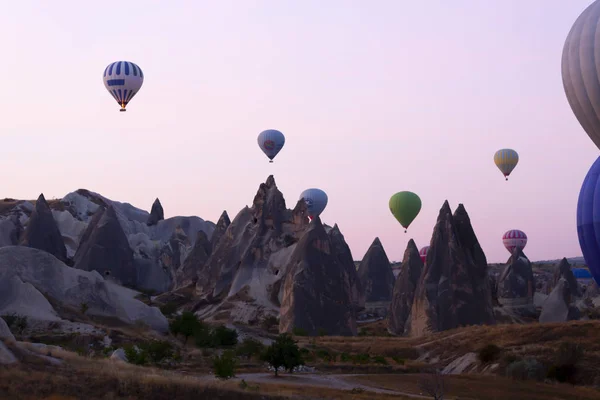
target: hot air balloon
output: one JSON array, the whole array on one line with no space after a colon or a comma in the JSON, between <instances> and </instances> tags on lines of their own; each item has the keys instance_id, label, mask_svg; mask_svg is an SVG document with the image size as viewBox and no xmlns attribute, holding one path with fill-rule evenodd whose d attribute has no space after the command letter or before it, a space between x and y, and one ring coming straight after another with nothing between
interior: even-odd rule
<instances>
[{"instance_id":1,"label":"hot air balloon","mask_svg":"<svg viewBox=\"0 0 600 400\"><path fill-rule=\"evenodd\" d=\"M578 199L577 210L577 228L579 243L585 260L596 282L600 285L600 181L600 156L594 163L588 172L583 182Z\"/></svg>"},{"instance_id":2,"label":"hot air balloon","mask_svg":"<svg viewBox=\"0 0 600 400\"><path fill-rule=\"evenodd\" d=\"M424 247L420 249L419 253L420 257L424 264L426 261L427 253L428 251L430 246L424 246Z\"/></svg>"},{"instance_id":3,"label":"hot air balloon","mask_svg":"<svg viewBox=\"0 0 600 400\"><path fill-rule=\"evenodd\" d=\"M509 253L513 254L514 250L518 249L522 251L525 247L527 243L527 237L525 233L519 230L509 230L502 236L503 243L505 247L509 252Z\"/></svg>"},{"instance_id":4,"label":"hot air balloon","mask_svg":"<svg viewBox=\"0 0 600 400\"><path fill-rule=\"evenodd\" d=\"M389 207L391 212L404 228L406 233L409 226L419 213L422 205L419 196L414 193L407 191L403 191L395 194L389 199Z\"/></svg>"},{"instance_id":5,"label":"hot air balloon","mask_svg":"<svg viewBox=\"0 0 600 400\"><path fill-rule=\"evenodd\" d=\"M508 180L508 177L517 164L519 160L518 154L515 150L509 149L501 149L496 152L494 156L494 161L499 170L502 172L506 180Z\"/></svg>"},{"instance_id":6,"label":"hot air balloon","mask_svg":"<svg viewBox=\"0 0 600 400\"><path fill-rule=\"evenodd\" d=\"M285 143L285 139L284 135L280 131L272 129L263 131L259 134L257 140L258 144L261 149L267 156L271 160L268 162L272 163L274 158L281 150Z\"/></svg>"},{"instance_id":7,"label":"hot air balloon","mask_svg":"<svg viewBox=\"0 0 600 400\"><path fill-rule=\"evenodd\" d=\"M103 79L105 87L121 107L120 111L125 113L127 105L140 89L143 83L144 79L143 73L139 66L134 63L126 61L119 61L111 63L107 66L104 72Z\"/></svg>"},{"instance_id":8,"label":"hot air balloon","mask_svg":"<svg viewBox=\"0 0 600 400\"><path fill-rule=\"evenodd\" d=\"M328 202L328 197L326 193L320 189L315 188L311 188L302 192L299 199L303 199L306 203L308 211L308 214L311 220L321 214L325 208Z\"/></svg>"},{"instance_id":9,"label":"hot air balloon","mask_svg":"<svg viewBox=\"0 0 600 400\"><path fill-rule=\"evenodd\" d=\"M600 23L600 1L597 0L587 7L575 21L565 41L562 54L562 80L565 93L571 108L580 124L596 146L600 149L600 81L598 75L600 68L600 42L597 35L598 27Z\"/></svg>"}]
</instances>

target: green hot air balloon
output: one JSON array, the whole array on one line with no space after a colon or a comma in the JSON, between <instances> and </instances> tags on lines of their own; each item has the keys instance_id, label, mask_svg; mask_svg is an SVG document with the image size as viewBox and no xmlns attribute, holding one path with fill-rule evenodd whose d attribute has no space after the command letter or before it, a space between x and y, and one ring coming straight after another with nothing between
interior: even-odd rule
<instances>
[{"instance_id":1,"label":"green hot air balloon","mask_svg":"<svg viewBox=\"0 0 600 400\"><path fill-rule=\"evenodd\" d=\"M389 201L389 207L391 212L404 228L406 233L409 226L416 217L420 211L422 203L418 195L409 191L404 191L394 194Z\"/></svg>"}]
</instances>

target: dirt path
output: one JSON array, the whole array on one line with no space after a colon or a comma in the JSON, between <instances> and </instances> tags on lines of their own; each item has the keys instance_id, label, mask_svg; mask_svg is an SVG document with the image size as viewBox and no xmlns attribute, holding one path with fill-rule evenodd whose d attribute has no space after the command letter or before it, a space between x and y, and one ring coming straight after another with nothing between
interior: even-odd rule
<instances>
[{"instance_id":1,"label":"dirt path","mask_svg":"<svg viewBox=\"0 0 600 400\"><path fill-rule=\"evenodd\" d=\"M429 399L429 397L403 392L379 388L375 386L371 386L358 383L351 381L351 378L357 376L364 376L368 374L315 374L311 373L287 374L281 374L276 379L273 373L243 373L236 375L236 379L243 379L248 383L263 383L267 384L271 383L295 385L300 386L323 387L331 388L341 390L351 390L355 388L360 388L367 391L384 394L399 395L415 398L425 399ZM202 380L208 381L217 380L213 375L198 377Z\"/></svg>"}]
</instances>

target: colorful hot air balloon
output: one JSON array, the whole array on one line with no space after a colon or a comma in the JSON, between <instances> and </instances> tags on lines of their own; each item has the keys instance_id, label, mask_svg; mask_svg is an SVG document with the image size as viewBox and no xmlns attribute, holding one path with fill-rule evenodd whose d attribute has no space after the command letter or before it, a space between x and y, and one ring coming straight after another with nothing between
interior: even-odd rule
<instances>
[{"instance_id":1,"label":"colorful hot air balloon","mask_svg":"<svg viewBox=\"0 0 600 400\"><path fill-rule=\"evenodd\" d=\"M268 162L272 163L274 158L281 150L285 143L285 139L284 135L280 131L272 129L263 131L259 134L257 140L258 144L261 149L267 156L271 160Z\"/></svg>"},{"instance_id":2,"label":"colorful hot air balloon","mask_svg":"<svg viewBox=\"0 0 600 400\"><path fill-rule=\"evenodd\" d=\"M420 257L424 264L426 261L427 253L428 251L430 246L424 246L424 247L420 249L419 253Z\"/></svg>"},{"instance_id":3,"label":"colorful hot air balloon","mask_svg":"<svg viewBox=\"0 0 600 400\"><path fill-rule=\"evenodd\" d=\"M506 249L512 254L516 248L522 251L525 247L527 243L527 237L525 233L519 230L509 230L502 236L503 243Z\"/></svg>"},{"instance_id":4,"label":"colorful hot air balloon","mask_svg":"<svg viewBox=\"0 0 600 400\"><path fill-rule=\"evenodd\" d=\"M416 217L420 211L422 203L418 195L408 191L404 191L394 194L389 201L389 207L391 212L398 221L405 229L405 234L409 226Z\"/></svg>"},{"instance_id":5,"label":"colorful hot air balloon","mask_svg":"<svg viewBox=\"0 0 600 400\"><path fill-rule=\"evenodd\" d=\"M506 180L508 180L508 177L517 164L519 160L518 154L515 150L509 149L501 149L496 152L494 156L494 161L499 170L502 172Z\"/></svg>"},{"instance_id":6,"label":"colorful hot air balloon","mask_svg":"<svg viewBox=\"0 0 600 400\"><path fill-rule=\"evenodd\" d=\"M600 149L600 82L598 74L600 67L600 43L597 33L600 22L600 1L597 0L587 7L575 21L565 41L562 54L562 80L565 93L571 108L580 124L596 146Z\"/></svg>"},{"instance_id":7,"label":"colorful hot air balloon","mask_svg":"<svg viewBox=\"0 0 600 400\"><path fill-rule=\"evenodd\" d=\"M588 267L596 282L600 285L600 196L597 194L600 193L600 156L590 168L583 182L578 199L577 210L577 230L580 247Z\"/></svg>"},{"instance_id":8,"label":"colorful hot air balloon","mask_svg":"<svg viewBox=\"0 0 600 400\"><path fill-rule=\"evenodd\" d=\"M137 93L143 84L144 78L143 73L139 66L131 62L125 61L119 61L109 64L105 69L103 77L104 85L109 92L121 106L120 112L126 111L126 106Z\"/></svg>"},{"instance_id":9,"label":"colorful hot air balloon","mask_svg":"<svg viewBox=\"0 0 600 400\"><path fill-rule=\"evenodd\" d=\"M299 199L303 199L306 203L309 217L312 219L320 215L324 210L328 202L328 198L327 194L323 191L319 189L315 188L311 188L302 192Z\"/></svg>"}]
</instances>

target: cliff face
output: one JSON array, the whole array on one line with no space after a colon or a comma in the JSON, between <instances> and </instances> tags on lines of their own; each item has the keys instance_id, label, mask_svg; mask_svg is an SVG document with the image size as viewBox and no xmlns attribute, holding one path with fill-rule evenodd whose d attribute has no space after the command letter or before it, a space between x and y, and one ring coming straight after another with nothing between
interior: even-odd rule
<instances>
[{"instance_id":1,"label":"cliff face","mask_svg":"<svg viewBox=\"0 0 600 400\"><path fill-rule=\"evenodd\" d=\"M478 242L465 209L460 204L453 216L446 200L440 211L427 254L426 263L417 288L411 312L410 324L404 330L415 336L456 328L462 326L478 324L494 324L495 320L492 304L492 296L487 271L487 260Z\"/></svg>"},{"instance_id":2,"label":"cliff face","mask_svg":"<svg viewBox=\"0 0 600 400\"><path fill-rule=\"evenodd\" d=\"M381 243L379 238L375 238L362 260L358 269L358 274L365 296L365 302L384 302L391 301L394 288L395 278L393 274L389 260Z\"/></svg>"}]
</instances>

